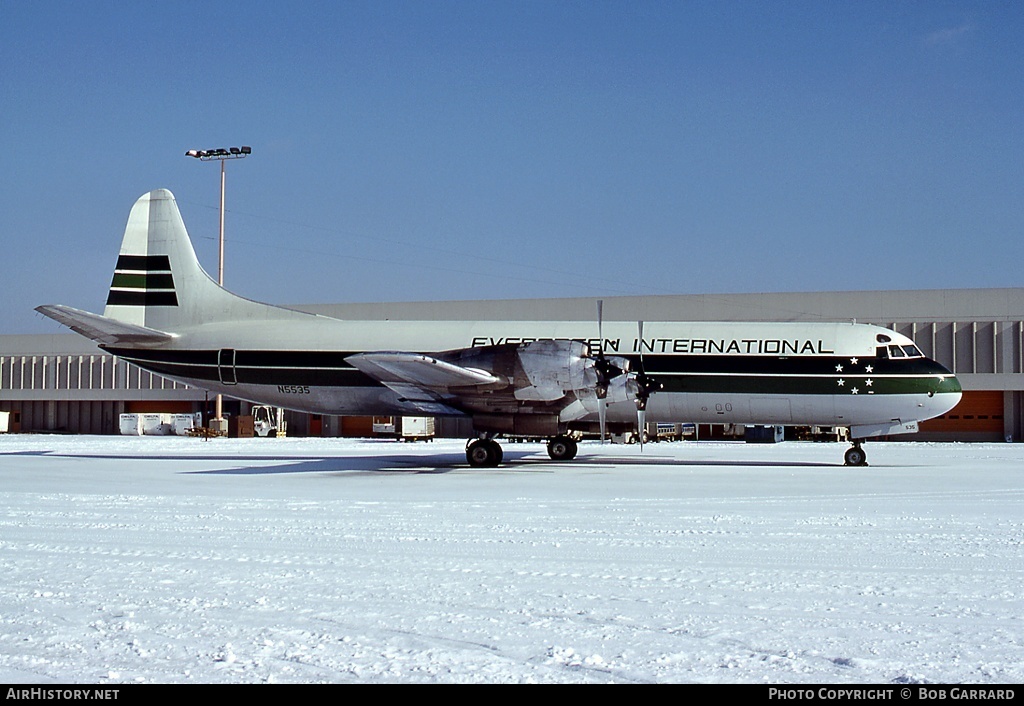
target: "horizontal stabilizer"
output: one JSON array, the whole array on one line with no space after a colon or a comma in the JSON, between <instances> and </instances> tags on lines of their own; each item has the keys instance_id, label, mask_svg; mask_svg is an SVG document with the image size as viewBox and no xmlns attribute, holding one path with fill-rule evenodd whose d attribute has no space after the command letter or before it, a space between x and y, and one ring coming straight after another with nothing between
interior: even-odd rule
<instances>
[{"instance_id":1,"label":"horizontal stabilizer","mask_svg":"<svg viewBox=\"0 0 1024 706\"><path fill-rule=\"evenodd\" d=\"M132 324L62 305L39 305L35 310L78 333L104 345L119 344L159 344L173 339L173 335L142 326Z\"/></svg>"}]
</instances>

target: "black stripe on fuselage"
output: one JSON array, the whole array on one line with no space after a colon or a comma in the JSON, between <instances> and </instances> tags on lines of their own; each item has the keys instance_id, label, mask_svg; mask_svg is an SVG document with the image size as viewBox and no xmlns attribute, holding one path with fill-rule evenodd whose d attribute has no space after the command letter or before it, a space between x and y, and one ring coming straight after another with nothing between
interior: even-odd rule
<instances>
[{"instance_id":1,"label":"black stripe on fuselage","mask_svg":"<svg viewBox=\"0 0 1024 706\"><path fill-rule=\"evenodd\" d=\"M928 358L916 358L894 359L871 357L856 357L856 363L851 362L853 358L830 355L798 356L712 355L695 355L680 354L670 355L644 356L643 363L644 371L650 374L695 374L776 375L874 375L897 374L901 375L950 374L943 367ZM637 370L639 366L639 357L628 356L632 369Z\"/></svg>"},{"instance_id":2,"label":"black stripe on fuselage","mask_svg":"<svg viewBox=\"0 0 1024 706\"><path fill-rule=\"evenodd\" d=\"M380 384L345 362L344 357L352 354L347 352L309 351L266 351L238 350L234 352L234 375L228 374L219 366L220 354L219 350L140 350L100 346L109 352L150 371L175 378L202 381L219 381L232 378L239 384L272 385L305 385L329 387L374 387Z\"/></svg>"},{"instance_id":3,"label":"black stripe on fuselage","mask_svg":"<svg viewBox=\"0 0 1024 706\"><path fill-rule=\"evenodd\" d=\"M860 358L855 365L847 358L832 356L805 356L784 358L761 356L718 356L667 355L644 357L645 371L661 384L665 392L710 392L766 394L841 394L858 386L861 393L882 394L925 392L936 376L951 375L942 365L925 358L900 359ZM270 385L306 385L328 387L377 387L378 382L343 361L355 352L328 351L235 350L234 355L234 375L225 375L219 364L219 350L144 350L101 346L109 352L153 372L175 378L214 381L233 378L239 384ZM633 368L637 368L640 359L631 356Z\"/></svg>"}]
</instances>

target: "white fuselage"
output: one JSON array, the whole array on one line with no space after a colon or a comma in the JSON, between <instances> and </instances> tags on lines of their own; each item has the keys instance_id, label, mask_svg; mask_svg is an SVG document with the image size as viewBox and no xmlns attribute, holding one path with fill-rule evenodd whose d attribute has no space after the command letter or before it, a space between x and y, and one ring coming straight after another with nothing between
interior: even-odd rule
<instances>
[{"instance_id":1,"label":"white fuselage","mask_svg":"<svg viewBox=\"0 0 1024 706\"><path fill-rule=\"evenodd\" d=\"M909 339L890 330L867 325L803 323L645 322L642 343L633 322L604 322L603 347L606 354L639 360L664 389L650 396L647 420L755 424L877 425L923 420L945 413L960 400L960 387L952 373L924 357L878 358L881 336L891 345L913 345ZM371 351L412 351L431 352L526 343L540 339L586 340L597 347L595 322L340 321L319 315L275 321L218 323L182 330L170 345L140 349L111 346L111 350L139 365L184 382L251 401L316 413L339 414L403 414L411 411L398 394L364 376L344 360L349 355ZM636 417L632 402L608 405L608 421L628 422ZM192 351L188 359L175 358L174 351Z\"/></svg>"}]
</instances>

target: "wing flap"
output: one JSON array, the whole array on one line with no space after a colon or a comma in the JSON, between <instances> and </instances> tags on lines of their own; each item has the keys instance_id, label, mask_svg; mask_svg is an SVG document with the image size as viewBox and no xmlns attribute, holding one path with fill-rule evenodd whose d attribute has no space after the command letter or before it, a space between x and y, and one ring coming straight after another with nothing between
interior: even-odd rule
<instances>
[{"instance_id":1,"label":"wing flap","mask_svg":"<svg viewBox=\"0 0 1024 706\"><path fill-rule=\"evenodd\" d=\"M40 313L66 326L72 330L101 344L107 345L116 344L160 344L171 340L174 336L164 332L138 325L132 324L62 305L42 305L34 309Z\"/></svg>"},{"instance_id":2,"label":"wing flap","mask_svg":"<svg viewBox=\"0 0 1024 706\"><path fill-rule=\"evenodd\" d=\"M424 354L401 352L371 352L350 356L345 360L367 375L390 387L397 385L411 385L417 388L439 392L452 388L485 386L503 383L502 379L484 370L460 366Z\"/></svg>"},{"instance_id":3,"label":"wing flap","mask_svg":"<svg viewBox=\"0 0 1024 706\"><path fill-rule=\"evenodd\" d=\"M398 394L402 403L422 413L437 415L464 414L463 410L458 409L458 396L460 391L504 383L502 379L484 370L456 365L428 355L404 352L372 352L348 356L346 361L365 374L381 383Z\"/></svg>"}]
</instances>

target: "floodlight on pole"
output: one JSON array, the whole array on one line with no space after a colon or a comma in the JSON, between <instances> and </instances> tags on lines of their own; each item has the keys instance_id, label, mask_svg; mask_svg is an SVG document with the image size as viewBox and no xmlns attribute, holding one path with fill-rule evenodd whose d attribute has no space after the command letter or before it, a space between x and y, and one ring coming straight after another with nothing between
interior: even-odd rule
<instances>
[{"instance_id":1,"label":"floodlight on pole","mask_svg":"<svg viewBox=\"0 0 1024 706\"><path fill-rule=\"evenodd\" d=\"M205 150L199 150L191 149L185 152L185 156L192 157L204 161L220 161L221 169L220 213L219 236L218 279L218 285L224 286L224 229L225 207L225 184L226 180L225 169L225 160L232 159L241 159L251 154L252 150L250 146L242 146L240 147L220 148Z\"/></svg>"},{"instance_id":2,"label":"floodlight on pole","mask_svg":"<svg viewBox=\"0 0 1024 706\"><path fill-rule=\"evenodd\" d=\"M225 161L229 159L239 159L250 155L252 151L250 145L241 147L221 148L206 150L199 150L191 149L185 152L185 156L191 157L204 161L220 161L221 168L219 222L218 284L223 287L224 283L224 234L225 212ZM215 421L223 427L222 395L217 393L215 403Z\"/></svg>"}]
</instances>

